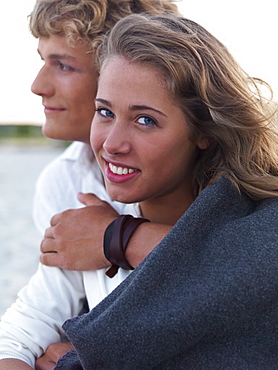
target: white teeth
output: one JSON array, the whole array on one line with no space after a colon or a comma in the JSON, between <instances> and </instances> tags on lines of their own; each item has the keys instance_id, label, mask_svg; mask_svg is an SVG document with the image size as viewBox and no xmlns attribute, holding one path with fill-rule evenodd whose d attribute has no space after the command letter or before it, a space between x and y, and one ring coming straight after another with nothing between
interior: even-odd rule
<instances>
[{"instance_id":1,"label":"white teeth","mask_svg":"<svg viewBox=\"0 0 278 370\"><path fill-rule=\"evenodd\" d=\"M109 167L112 173L113 172L115 174L120 175L124 175L135 172L135 169L131 169L119 167L115 166L110 163L109 162Z\"/></svg>"}]
</instances>

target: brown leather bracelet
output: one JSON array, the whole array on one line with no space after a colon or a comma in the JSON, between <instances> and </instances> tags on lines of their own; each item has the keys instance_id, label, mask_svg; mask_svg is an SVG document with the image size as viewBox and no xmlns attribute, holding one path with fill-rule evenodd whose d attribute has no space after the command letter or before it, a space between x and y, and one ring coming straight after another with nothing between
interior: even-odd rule
<instances>
[{"instance_id":1,"label":"brown leather bracelet","mask_svg":"<svg viewBox=\"0 0 278 370\"><path fill-rule=\"evenodd\" d=\"M112 277L117 273L119 267L120 267L126 270L130 270L134 269L125 258L125 252L129 241L132 235L141 223L145 222L149 222L149 220L142 218L135 218L130 215L121 215L110 224L107 228L104 235L104 245L103 243L105 257L113 264L106 273L107 276Z\"/></svg>"}]
</instances>

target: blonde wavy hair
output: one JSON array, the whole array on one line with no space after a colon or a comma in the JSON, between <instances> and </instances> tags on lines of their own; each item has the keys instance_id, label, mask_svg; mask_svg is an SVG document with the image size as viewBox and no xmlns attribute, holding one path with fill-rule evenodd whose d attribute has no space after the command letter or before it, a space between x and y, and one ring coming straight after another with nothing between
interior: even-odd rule
<instances>
[{"instance_id":1,"label":"blonde wavy hair","mask_svg":"<svg viewBox=\"0 0 278 370\"><path fill-rule=\"evenodd\" d=\"M224 176L230 179L239 191L243 191L254 199L278 196L278 148L277 114L277 105L262 97L260 85L267 85L262 81L251 78L238 65L225 46L206 30L195 22L180 17L170 16L155 16L131 15L118 22L106 37L102 46L98 49L97 60L99 70L111 57L118 56L126 58L130 61L151 66L163 74L168 91L183 110L187 122L191 128L192 139L199 137L207 139L208 148L200 151L192 183L193 192L197 195L206 186L216 181L219 177Z\"/></svg>"},{"instance_id":2,"label":"blonde wavy hair","mask_svg":"<svg viewBox=\"0 0 278 370\"><path fill-rule=\"evenodd\" d=\"M133 13L142 13L157 14L168 13L179 14L175 0L37 0L29 19L29 27L32 34L35 38L48 37L51 35L66 35L68 43L72 46L77 42L84 42L90 51L98 46L101 41L103 35L122 18Z\"/></svg>"}]
</instances>

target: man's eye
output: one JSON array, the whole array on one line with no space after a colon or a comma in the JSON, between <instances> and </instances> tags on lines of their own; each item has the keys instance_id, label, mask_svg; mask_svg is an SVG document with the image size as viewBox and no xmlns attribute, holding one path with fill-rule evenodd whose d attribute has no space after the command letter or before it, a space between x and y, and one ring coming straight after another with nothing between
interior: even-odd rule
<instances>
[{"instance_id":1,"label":"man's eye","mask_svg":"<svg viewBox=\"0 0 278 370\"><path fill-rule=\"evenodd\" d=\"M143 116L138 119L138 123L142 124L140 125L145 125L147 126L152 125L156 125L156 121L153 119L147 116Z\"/></svg>"},{"instance_id":2,"label":"man's eye","mask_svg":"<svg viewBox=\"0 0 278 370\"><path fill-rule=\"evenodd\" d=\"M64 64L60 62L59 65L60 69L63 71L73 71L74 69L74 68L68 65Z\"/></svg>"},{"instance_id":3,"label":"man's eye","mask_svg":"<svg viewBox=\"0 0 278 370\"><path fill-rule=\"evenodd\" d=\"M112 117L113 119L114 115L113 112L110 111L110 110L102 108L99 108L95 110L102 116L107 117Z\"/></svg>"}]
</instances>

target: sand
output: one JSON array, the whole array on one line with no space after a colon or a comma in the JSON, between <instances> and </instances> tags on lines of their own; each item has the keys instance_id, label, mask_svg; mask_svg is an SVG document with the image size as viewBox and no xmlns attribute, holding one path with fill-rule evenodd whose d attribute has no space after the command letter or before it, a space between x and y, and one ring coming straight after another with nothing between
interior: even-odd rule
<instances>
[{"instance_id":1,"label":"sand","mask_svg":"<svg viewBox=\"0 0 278 370\"><path fill-rule=\"evenodd\" d=\"M25 285L36 270L38 265L39 253L39 249L41 238L40 234L35 228L32 218L32 202L36 180L43 167L59 154L62 150L62 148L44 146L40 147L36 146L20 146L4 145L0 144L0 249L1 253L0 264L0 290L1 294L0 307L0 317L16 298L18 290Z\"/></svg>"}]
</instances>

